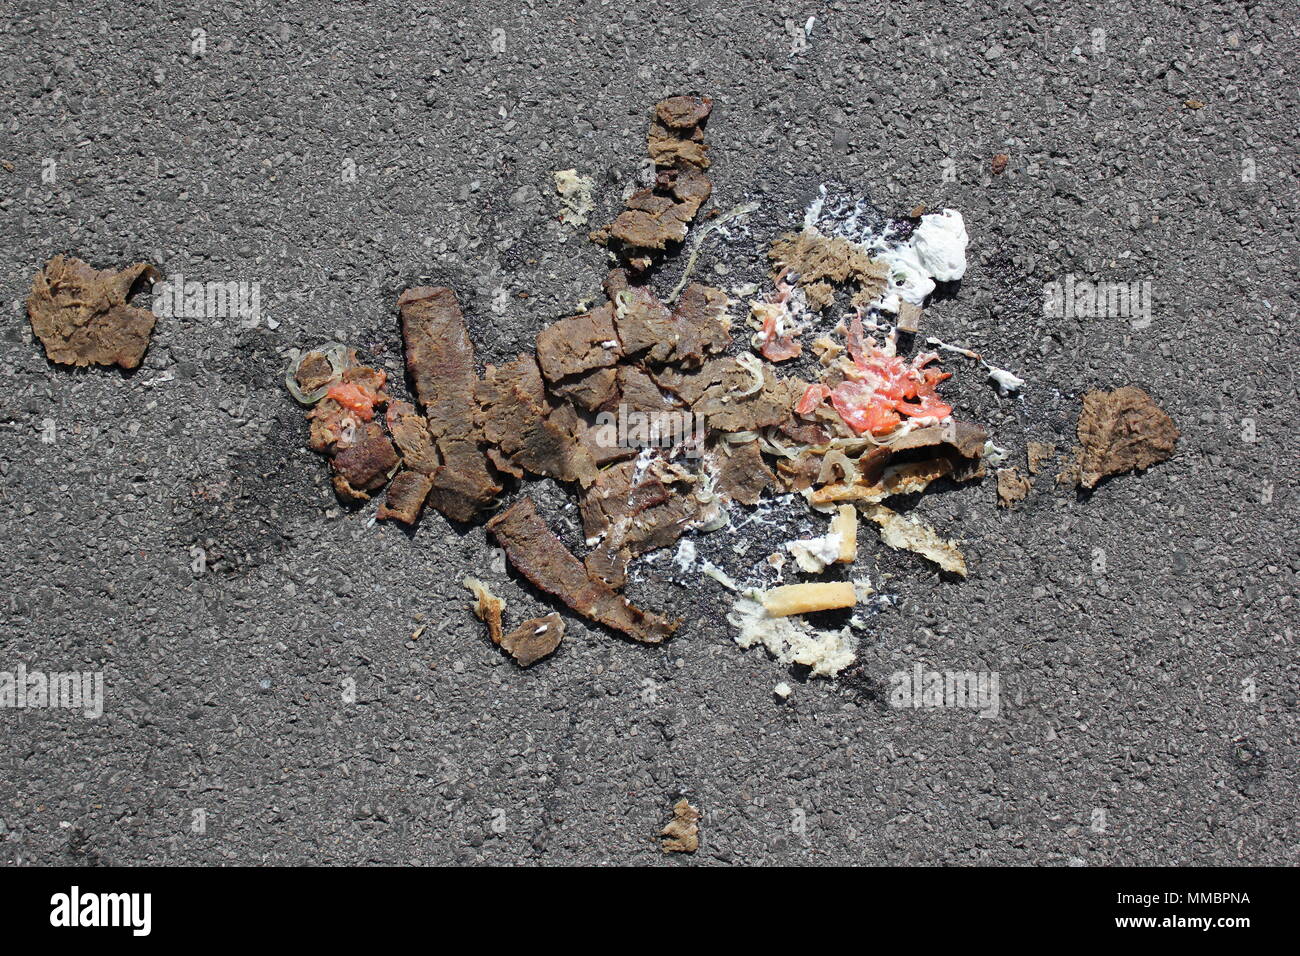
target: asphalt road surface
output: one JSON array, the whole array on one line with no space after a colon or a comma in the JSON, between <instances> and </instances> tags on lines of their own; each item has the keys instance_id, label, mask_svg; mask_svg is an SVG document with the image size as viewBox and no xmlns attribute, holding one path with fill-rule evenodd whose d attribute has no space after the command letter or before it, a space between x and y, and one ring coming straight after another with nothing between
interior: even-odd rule
<instances>
[{"instance_id":1,"label":"asphalt road surface","mask_svg":"<svg viewBox=\"0 0 1300 956\"><path fill-rule=\"evenodd\" d=\"M111 4L19 1L6 5L0 37L0 222L5 320L0 328L0 671L101 673L103 715L40 707L0 709L0 859L7 864L504 864L1285 864L1297 862L1296 434L1297 10L1293 3L1002 3L977 15L948 3L398 4ZM925 332L973 348L1027 380L1018 397L1001 397L974 364L950 355L944 393L1022 467L1028 440L1069 447L1083 392L1133 383L1150 391L1183 430L1175 459L1081 494L1054 486L1055 460L1017 509L998 509L993 480L922 496L914 512L963 542L972 570L964 583L865 537L859 563L895 602L868 615L855 670L835 681L809 678L733 641L725 589L675 570L666 556L639 566L628 593L687 622L664 647L637 646L573 617L554 657L523 671L488 643L459 581L483 576L520 617L548 611L544 597L497 566L481 525L456 529L432 512L410 533L338 505L282 380L288 350L338 339L402 378L395 298L409 284L449 284L460 294L481 361L502 362L531 347L536 331L598 293L608 254L560 217L551 171L573 168L595 181L592 227L609 221L643 172L650 106L680 91L712 95L713 209L757 201L755 213L702 248L703 278L727 288L764 280L766 243L799 220L822 183L837 183L894 215L920 204L960 209L971 235L967 278L927 309ZM28 328L24 302L34 271L59 251L107 268L143 259L190 281L256 283L259 315L163 316L137 372L52 366ZM999 712L892 706L892 675L916 667L997 675ZM797 501L773 523L698 538L700 553L741 576L813 520ZM1044 314L1045 289L1064 281L1137 283L1150 291L1150 314ZM662 854L657 834L682 794L704 813L696 854ZM577 513L564 489L545 481L530 489L555 525L572 536ZM683 266L678 256L655 279L669 289Z\"/></svg>"}]
</instances>

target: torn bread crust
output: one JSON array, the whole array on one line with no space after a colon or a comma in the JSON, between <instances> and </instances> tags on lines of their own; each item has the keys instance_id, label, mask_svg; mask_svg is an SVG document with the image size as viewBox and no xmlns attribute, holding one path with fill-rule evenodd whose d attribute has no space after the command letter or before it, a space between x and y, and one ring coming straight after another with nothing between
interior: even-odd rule
<instances>
[{"instance_id":1,"label":"torn bread crust","mask_svg":"<svg viewBox=\"0 0 1300 956\"><path fill-rule=\"evenodd\" d=\"M1093 390L1085 395L1077 429L1081 450L1078 459L1078 484L1090 489L1107 476L1132 470L1142 470L1173 456L1180 432L1170 416L1141 388L1126 386L1109 392Z\"/></svg>"},{"instance_id":2,"label":"torn bread crust","mask_svg":"<svg viewBox=\"0 0 1300 956\"><path fill-rule=\"evenodd\" d=\"M34 277L27 304L32 331L41 342L50 361L74 366L113 365L129 370L138 367L147 348L156 319L154 312L128 304L133 292L143 278L156 283L162 276L151 264L137 263L120 270L96 270L78 258L56 255Z\"/></svg>"},{"instance_id":3,"label":"torn bread crust","mask_svg":"<svg viewBox=\"0 0 1300 956\"><path fill-rule=\"evenodd\" d=\"M881 504L865 504L862 509L865 516L880 527L882 541L891 548L909 550L925 557L944 570L966 577L967 569L964 556L955 544L940 537L934 529L913 518L904 516Z\"/></svg>"},{"instance_id":4,"label":"torn bread crust","mask_svg":"<svg viewBox=\"0 0 1300 956\"><path fill-rule=\"evenodd\" d=\"M683 797L673 806L673 819L661 830L662 848L665 853L672 852L694 853L699 847L699 829L698 824L702 814Z\"/></svg>"},{"instance_id":5,"label":"torn bread crust","mask_svg":"<svg viewBox=\"0 0 1300 956\"><path fill-rule=\"evenodd\" d=\"M503 627L502 622L505 606L505 601L493 594L485 583L471 576L466 576L462 582L463 586L474 594L476 600L472 607L475 615L486 625L490 638L494 644L501 645L503 636Z\"/></svg>"},{"instance_id":6,"label":"torn bread crust","mask_svg":"<svg viewBox=\"0 0 1300 956\"><path fill-rule=\"evenodd\" d=\"M761 643L780 664L796 663L810 668L813 676L834 677L855 661L857 641L848 626L837 632L815 630L806 622L796 617L776 617L769 613L761 599L761 592L750 592L737 599L727 620L736 628L735 641L744 649Z\"/></svg>"},{"instance_id":7,"label":"torn bread crust","mask_svg":"<svg viewBox=\"0 0 1300 956\"><path fill-rule=\"evenodd\" d=\"M513 566L536 587L559 598L575 612L645 643L659 644L673 632L675 625L654 614L636 608L602 581L589 575L586 568L564 545L539 516L531 499L525 496L508 509L490 520L487 526Z\"/></svg>"}]
</instances>

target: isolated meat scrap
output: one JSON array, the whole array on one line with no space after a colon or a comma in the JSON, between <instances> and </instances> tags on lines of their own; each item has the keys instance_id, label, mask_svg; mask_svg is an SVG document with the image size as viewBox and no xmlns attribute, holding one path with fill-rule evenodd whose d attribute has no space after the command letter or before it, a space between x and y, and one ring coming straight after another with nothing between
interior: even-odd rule
<instances>
[{"instance_id":1,"label":"isolated meat scrap","mask_svg":"<svg viewBox=\"0 0 1300 956\"><path fill-rule=\"evenodd\" d=\"M404 290L398 301L405 343L406 365L441 462L432 475L428 502L452 520L468 521L487 506L501 490L486 453L479 447L482 436L475 418L474 388L477 381L472 343L453 290L441 287L420 287Z\"/></svg>"},{"instance_id":2,"label":"isolated meat scrap","mask_svg":"<svg viewBox=\"0 0 1300 956\"><path fill-rule=\"evenodd\" d=\"M1085 395L1077 430L1078 439L1082 447L1078 457L1078 483L1085 488L1093 488L1103 477L1135 469L1144 469L1172 457L1180 432L1170 416L1160 408L1146 392L1134 386L1125 386L1110 392L1090 391Z\"/></svg>"},{"instance_id":3,"label":"isolated meat scrap","mask_svg":"<svg viewBox=\"0 0 1300 956\"><path fill-rule=\"evenodd\" d=\"M627 208L613 223L591 234L592 240L619 248L634 271L644 271L652 262L651 254L684 239L690 224L711 193L711 184L703 172L709 165L703 129L713 105L709 97L677 96L657 103L647 139L649 152L657 170L653 186L639 190L628 199Z\"/></svg>"},{"instance_id":4,"label":"isolated meat scrap","mask_svg":"<svg viewBox=\"0 0 1300 956\"><path fill-rule=\"evenodd\" d=\"M97 271L79 258L57 255L34 278L27 305L32 329L44 347L48 358L53 362L78 366L115 364L125 369L139 367L156 321L152 311L127 304L141 278L156 282L162 276L151 264L137 263L119 271L109 270Z\"/></svg>"},{"instance_id":5,"label":"isolated meat scrap","mask_svg":"<svg viewBox=\"0 0 1300 956\"><path fill-rule=\"evenodd\" d=\"M589 575L585 567L564 545L539 516L532 499L525 497L489 521L487 526L513 566L536 587L558 597L576 612L644 643L660 644L676 627L657 615L638 609L603 582Z\"/></svg>"}]
</instances>

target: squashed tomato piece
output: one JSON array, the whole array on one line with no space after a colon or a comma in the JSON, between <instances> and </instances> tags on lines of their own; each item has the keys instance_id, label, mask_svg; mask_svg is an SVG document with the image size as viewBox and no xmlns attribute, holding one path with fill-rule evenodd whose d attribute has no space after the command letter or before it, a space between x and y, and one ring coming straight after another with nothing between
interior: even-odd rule
<instances>
[{"instance_id":1,"label":"squashed tomato piece","mask_svg":"<svg viewBox=\"0 0 1300 956\"><path fill-rule=\"evenodd\" d=\"M823 384L810 384L794 410L801 416L810 416L823 401L831 395L831 389Z\"/></svg>"},{"instance_id":2,"label":"squashed tomato piece","mask_svg":"<svg viewBox=\"0 0 1300 956\"><path fill-rule=\"evenodd\" d=\"M897 427L901 420L892 401L861 382L845 381L836 386L830 396L833 407L845 422L859 435L869 432L874 435L885 434Z\"/></svg>"},{"instance_id":3,"label":"squashed tomato piece","mask_svg":"<svg viewBox=\"0 0 1300 956\"><path fill-rule=\"evenodd\" d=\"M364 421L368 421L373 418L376 395L368 390L352 382L343 382L331 386L325 397L354 412Z\"/></svg>"},{"instance_id":4,"label":"squashed tomato piece","mask_svg":"<svg viewBox=\"0 0 1300 956\"><path fill-rule=\"evenodd\" d=\"M793 331L779 337L777 333L777 324L775 316L769 313L764 319L762 331L763 343L760 350L762 355L770 361L777 362L797 357L802 353L802 346L796 339L796 335Z\"/></svg>"}]
</instances>

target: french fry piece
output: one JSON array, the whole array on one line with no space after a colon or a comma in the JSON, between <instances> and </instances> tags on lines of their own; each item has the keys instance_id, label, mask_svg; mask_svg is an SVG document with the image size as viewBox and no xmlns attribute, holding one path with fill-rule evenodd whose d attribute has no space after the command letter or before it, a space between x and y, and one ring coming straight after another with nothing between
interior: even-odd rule
<instances>
[{"instance_id":1,"label":"french fry piece","mask_svg":"<svg viewBox=\"0 0 1300 956\"><path fill-rule=\"evenodd\" d=\"M779 617L854 606L857 599L852 582L810 582L779 587L763 592L762 604L770 616Z\"/></svg>"},{"instance_id":2,"label":"french fry piece","mask_svg":"<svg viewBox=\"0 0 1300 956\"><path fill-rule=\"evenodd\" d=\"M857 509L852 503L840 505L836 516L832 519L830 527L831 532L840 536L840 548L836 561L840 563L852 563L856 560L857 546Z\"/></svg>"}]
</instances>

